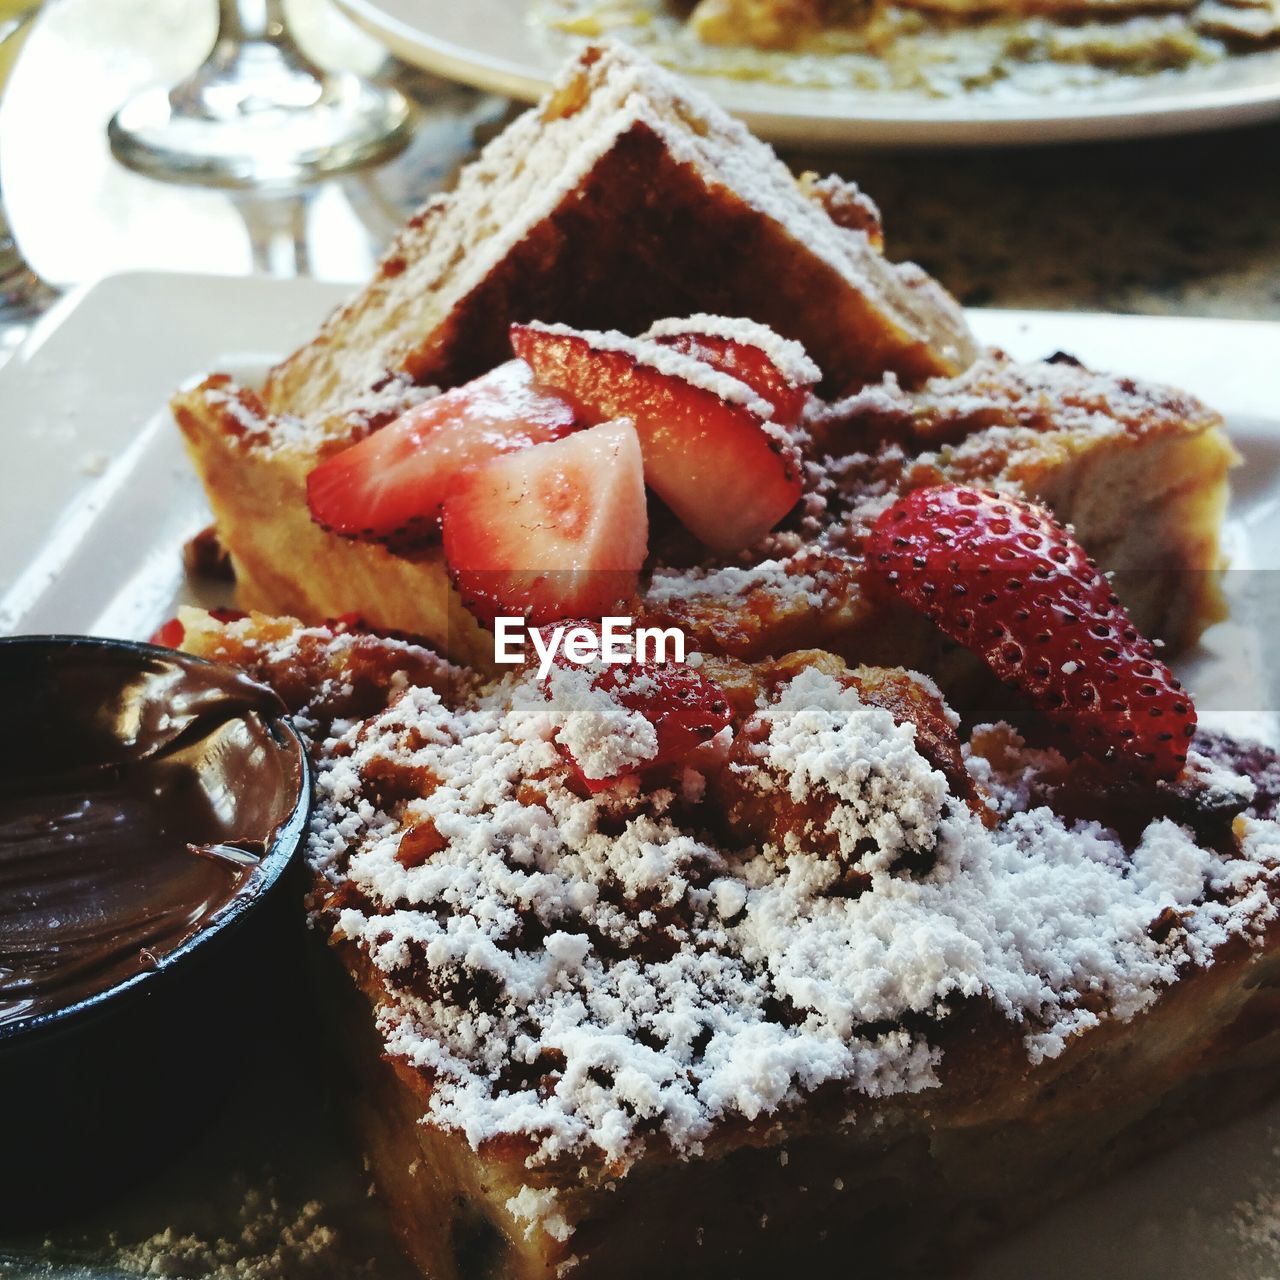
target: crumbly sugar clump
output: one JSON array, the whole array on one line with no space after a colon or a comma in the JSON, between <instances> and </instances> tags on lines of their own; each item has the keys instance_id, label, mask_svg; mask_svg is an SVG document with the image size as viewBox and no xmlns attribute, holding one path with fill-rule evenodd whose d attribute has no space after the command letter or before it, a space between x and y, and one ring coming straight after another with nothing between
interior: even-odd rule
<instances>
[{"instance_id":1,"label":"crumbly sugar clump","mask_svg":"<svg viewBox=\"0 0 1280 1280\"><path fill-rule=\"evenodd\" d=\"M897 723L885 709L861 705L858 694L850 687L830 696L831 677L810 669L797 676L760 718L770 727L763 754L768 774L783 779L791 799L801 804L815 791L831 792L839 801L830 820L843 854L853 859L860 843L870 840L887 867L902 849L916 851L932 845L947 802L947 782L937 770L928 768L915 748L913 726Z\"/></svg>"},{"instance_id":2,"label":"crumbly sugar clump","mask_svg":"<svg viewBox=\"0 0 1280 1280\"><path fill-rule=\"evenodd\" d=\"M1031 1063L1060 1054L1072 1036L1108 1017L1132 1018L1188 965L1204 965L1230 936L1252 937L1274 913L1270 893L1280 859L1276 824L1248 823L1240 857L1200 848L1186 829L1165 818L1151 823L1131 851L1096 823L1067 824L1046 808L1025 808L1015 770L983 775L1007 817L992 831L952 796L905 729L830 676L808 669L756 712L765 731L752 758L762 784L799 797L818 784L836 798L831 821L844 838L865 849L870 886L855 897L839 892L840 862L793 841L728 850L708 838L707 781L687 776L678 789L643 790L633 779L589 798L575 791L561 748L561 713L532 676L512 677L450 708L431 689L409 688L382 714L323 743L310 860L316 871L347 890L319 921L367 957L390 995L378 1017L388 1050L432 1078L428 1120L479 1143L510 1134L533 1138L532 1164L593 1150L622 1167L650 1141L695 1154L721 1121L766 1117L827 1083L873 1097L934 1087L941 1050L928 1029L964 999L982 999L1019 1028ZM396 856L405 830L431 823L443 846L419 866ZM368 778L413 780L412 799L381 808ZM896 851L931 845L928 867L904 870ZM1148 928L1166 910L1180 921L1157 941ZM629 738L636 726L598 721L595 729ZM542 1218L540 1205L521 1201L512 1211Z\"/></svg>"},{"instance_id":3,"label":"crumbly sugar clump","mask_svg":"<svg viewBox=\"0 0 1280 1280\"><path fill-rule=\"evenodd\" d=\"M639 767L656 755L658 747L656 731L650 721L638 712L628 710L595 683L597 672L591 668L569 668L554 666L549 674L547 692L560 726L554 740L566 749L587 779L597 780L609 778Z\"/></svg>"}]
</instances>

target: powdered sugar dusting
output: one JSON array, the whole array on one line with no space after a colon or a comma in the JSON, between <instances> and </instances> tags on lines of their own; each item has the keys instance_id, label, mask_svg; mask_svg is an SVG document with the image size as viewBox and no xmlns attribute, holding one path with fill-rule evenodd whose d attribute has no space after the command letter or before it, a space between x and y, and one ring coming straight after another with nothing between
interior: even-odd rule
<instances>
[{"instance_id":1,"label":"powdered sugar dusting","mask_svg":"<svg viewBox=\"0 0 1280 1280\"><path fill-rule=\"evenodd\" d=\"M915 272L886 262L863 230L837 226L818 199L808 197L773 151L712 101L618 42L605 42L588 49L558 77L547 99L511 124L460 172L455 190L433 197L388 251L378 280L330 320L314 349L300 353L299 366L280 382L282 401L271 408L292 410L309 421L344 412L353 400L400 369L409 350L444 323L456 306L498 270L532 230L548 222L622 138L636 131L657 137L675 163L686 166L720 200L721 194L772 221L779 231L832 271L832 285L862 296L883 313L887 328L907 344L919 341L959 368L974 352L959 306L936 286L922 287ZM415 323L405 325L404 312L411 310Z\"/></svg>"},{"instance_id":2,"label":"powdered sugar dusting","mask_svg":"<svg viewBox=\"0 0 1280 1280\"><path fill-rule=\"evenodd\" d=\"M1200 848L1187 830L1166 819L1150 824L1133 854L1096 824L1068 824L1045 808L1021 809L1013 792L1004 794L1005 821L988 831L914 747L913 734L828 676L808 670L758 709L758 754L741 767L796 798L820 789L835 795L837 832L861 853L869 886L854 897L840 891L841 859L818 853L802 839L727 850L707 841L714 785L642 791L633 779L592 797L576 794L557 742L562 712L531 677L511 678L451 709L430 689L408 688L386 712L324 744L310 862L333 882L351 888L326 918L341 943L360 949L380 974L389 996L377 1016L389 1051L430 1075L430 1122L462 1131L473 1144L515 1133L533 1139L531 1165L590 1148L623 1165L653 1141L696 1153L718 1124L768 1115L835 1081L855 1096L914 1092L935 1086L948 1012L957 1000L982 999L1021 1029L1030 1062L1059 1054L1073 1036L1109 1017L1132 1018L1188 965L1205 964L1230 936L1252 937L1270 916L1280 849L1275 823L1249 823L1239 858ZM422 865L406 866L396 856L403 830L430 821L445 845ZM378 808L364 779L397 773L416 782L413 797L391 812ZM532 1192L508 1208L551 1229L556 1211ZM1157 942L1148 927L1169 907L1181 921ZM893 855L928 847L932 861L911 869Z\"/></svg>"},{"instance_id":3,"label":"powdered sugar dusting","mask_svg":"<svg viewBox=\"0 0 1280 1280\"><path fill-rule=\"evenodd\" d=\"M769 769L781 775L794 802L803 802L815 789L832 794L839 802L831 819L842 853L853 860L864 840L872 842L888 867L902 849L917 851L932 846L948 794L944 776L928 765L915 749L913 727L896 723L886 709L862 704L853 688L840 688L830 676L811 669L798 675L760 719L770 727L763 755Z\"/></svg>"},{"instance_id":4,"label":"powdered sugar dusting","mask_svg":"<svg viewBox=\"0 0 1280 1280\"><path fill-rule=\"evenodd\" d=\"M1174 388L1089 370L1069 358L1018 363L997 352L990 352L954 378L931 378L912 399L912 428L923 444L937 438L948 441L973 432L1006 431L1015 439L1048 430L1102 438L1159 427L1198 430L1221 422L1219 416L1189 395Z\"/></svg>"},{"instance_id":5,"label":"powdered sugar dusting","mask_svg":"<svg viewBox=\"0 0 1280 1280\"><path fill-rule=\"evenodd\" d=\"M554 739L566 749L586 778L596 780L614 777L633 770L654 757L658 750L657 733L652 723L637 711L629 710L603 689L596 687L596 671L584 667L572 668L553 666L548 678L548 692L553 714L560 727Z\"/></svg>"},{"instance_id":6,"label":"powdered sugar dusting","mask_svg":"<svg viewBox=\"0 0 1280 1280\"><path fill-rule=\"evenodd\" d=\"M651 326L644 336L650 338L688 334L713 336L760 349L792 386L814 386L821 380L821 372L800 343L782 337L769 327L751 320L699 313L685 318L664 319Z\"/></svg>"},{"instance_id":7,"label":"powdered sugar dusting","mask_svg":"<svg viewBox=\"0 0 1280 1280\"><path fill-rule=\"evenodd\" d=\"M576 330L566 325L535 322L530 327L548 335L585 337L594 349L625 354L637 363L653 368L668 376L678 378L701 390L709 392L726 403L739 405L762 419L770 419L773 411L771 405L743 382L691 356L646 338L631 338L617 331L601 332Z\"/></svg>"},{"instance_id":8,"label":"powdered sugar dusting","mask_svg":"<svg viewBox=\"0 0 1280 1280\"><path fill-rule=\"evenodd\" d=\"M765 560L749 567L697 568L689 570L660 569L655 571L645 592L645 601L654 606L703 597L727 599L755 590L764 590L793 602L798 599L808 607L821 608L824 597L815 579L782 560Z\"/></svg>"}]
</instances>

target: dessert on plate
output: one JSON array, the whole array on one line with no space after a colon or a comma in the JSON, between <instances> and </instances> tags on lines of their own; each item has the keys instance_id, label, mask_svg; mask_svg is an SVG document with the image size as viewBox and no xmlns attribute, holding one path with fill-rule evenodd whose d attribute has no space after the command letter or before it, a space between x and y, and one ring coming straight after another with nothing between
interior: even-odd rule
<instances>
[{"instance_id":1,"label":"dessert on plate","mask_svg":"<svg viewBox=\"0 0 1280 1280\"><path fill-rule=\"evenodd\" d=\"M859 659L925 660L929 633L901 616L901 637L862 607L855 566L863 516L891 490L954 477L1048 502L1106 569L1129 574L1135 621L1176 650L1221 616L1218 531L1233 453L1216 414L1178 391L1090 373L1066 361L1022 365L978 348L955 301L916 267L888 262L878 212L863 192L838 178L793 177L769 149L703 97L617 45L587 51L543 104L520 119L412 221L365 290L331 317L315 340L274 370L260 391L215 375L177 395L174 408L236 572L243 605L314 621L355 613L374 627L420 636L475 666L491 663L491 641L451 586L440 540L426 537L409 546L330 534L310 517L306 486L315 467L414 408L434 389L492 373L513 358L511 323L539 321L634 335L699 312L746 317L801 345L800 356L820 372L822 401L805 401L793 425L806 500L751 545L710 546L654 536L637 610L683 617L744 658L816 642ZM667 346L680 335L654 333Z\"/></svg>"},{"instance_id":2,"label":"dessert on plate","mask_svg":"<svg viewBox=\"0 0 1280 1280\"><path fill-rule=\"evenodd\" d=\"M530 21L566 49L606 34L624 39L679 73L712 77L748 109L765 113L812 109L817 95L827 95L830 108L855 119L880 105L946 119L946 100L981 101L998 110L1035 101L1056 100L1067 115L1100 92L1131 98L1163 83L1189 90L1206 69L1230 60L1242 76L1263 72L1280 38L1280 0L530 0ZM751 82L766 86L757 101L740 93Z\"/></svg>"},{"instance_id":3,"label":"dessert on plate","mask_svg":"<svg viewBox=\"0 0 1280 1280\"><path fill-rule=\"evenodd\" d=\"M1066 355L1026 364L978 347L953 299L915 267L891 264L874 204L851 184L790 172L712 105L621 47L594 47L407 228L370 285L255 389L216 374L179 393L173 405L237 576L242 611L183 611L159 638L242 668L277 689L312 742L319 780L308 907L338 974L330 997L364 1083L354 1105L376 1182L407 1250L429 1277L743 1276L811 1266L927 1267L1203 1118L1255 1097L1280 1053L1274 1010L1280 771L1274 752L1208 731L1165 661L1222 616L1220 526L1234 453L1217 414L1180 391L1086 370ZM631 627L632 651L609 651L616 623Z\"/></svg>"}]
</instances>

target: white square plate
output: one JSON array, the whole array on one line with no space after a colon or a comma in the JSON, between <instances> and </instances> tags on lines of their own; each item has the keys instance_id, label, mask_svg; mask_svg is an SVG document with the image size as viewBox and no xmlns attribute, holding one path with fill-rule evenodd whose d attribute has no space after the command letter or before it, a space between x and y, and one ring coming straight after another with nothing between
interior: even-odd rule
<instances>
[{"instance_id":1,"label":"white square plate","mask_svg":"<svg viewBox=\"0 0 1280 1280\"><path fill-rule=\"evenodd\" d=\"M179 382L215 368L256 380L271 362L306 340L348 289L309 281L139 273L112 277L69 296L48 314L0 374L0 414L8 447L0 477L0 633L61 631L143 638L182 601L198 598L184 578L179 555L182 541L208 521L208 512L164 402ZM1280 563L1280 323L979 311L970 316L979 337L1024 358L1066 350L1093 366L1178 384L1222 410L1245 462L1236 475L1227 535L1234 568L1231 586L1247 616L1219 626L1179 668L1203 707L1216 701L1217 718L1251 721L1278 705L1274 697L1275 612L1268 614L1271 574ZM1280 1274L1280 1107L1269 1109L1208 1134L1061 1208L982 1257L972 1274L985 1280L1077 1280L1081 1277L1245 1278Z\"/></svg>"}]
</instances>

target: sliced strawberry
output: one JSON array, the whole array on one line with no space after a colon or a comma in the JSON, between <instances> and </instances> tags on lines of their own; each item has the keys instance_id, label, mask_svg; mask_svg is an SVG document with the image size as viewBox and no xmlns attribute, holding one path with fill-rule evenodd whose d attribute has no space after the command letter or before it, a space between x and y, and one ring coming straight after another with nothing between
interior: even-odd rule
<instances>
[{"instance_id":1,"label":"sliced strawberry","mask_svg":"<svg viewBox=\"0 0 1280 1280\"><path fill-rule=\"evenodd\" d=\"M165 621L151 636L148 642L154 645L175 649L181 646L185 638L185 627L179 618L175 617Z\"/></svg>"},{"instance_id":2,"label":"sliced strawberry","mask_svg":"<svg viewBox=\"0 0 1280 1280\"><path fill-rule=\"evenodd\" d=\"M765 326L748 321L725 321L703 316L683 321L663 321L645 336L690 356L744 383L773 407L773 421L788 425L798 423L812 389L820 380L820 371L804 354L798 343L788 342ZM770 357L769 350L782 348L792 355L785 367ZM735 334L734 338L715 330L721 326Z\"/></svg>"},{"instance_id":3,"label":"sliced strawberry","mask_svg":"<svg viewBox=\"0 0 1280 1280\"><path fill-rule=\"evenodd\" d=\"M453 477L464 468L494 456L560 438L574 428L574 414L563 398L533 387L530 368L521 360L511 360L472 382L417 405L386 426L318 465L307 477L308 504L314 521L332 532L407 548L429 540L436 535L439 512Z\"/></svg>"},{"instance_id":4,"label":"sliced strawberry","mask_svg":"<svg viewBox=\"0 0 1280 1280\"><path fill-rule=\"evenodd\" d=\"M537 325L512 326L513 347L532 366L538 381L567 397L585 422L627 417L635 423L644 455L645 479L695 536L711 547L731 551L751 545L786 515L800 497L801 483L794 453L766 424L769 406L743 383L653 341Z\"/></svg>"},{"instance_id":5,"label":"sliced strawberry","mask_svg":"<svg viewBox=\"0 0 1280 1280\"><path fill-rule=\"evenodd\" d=\"M656 731L657 749L640 767L606 777L588 777L568 749L560 747L586 789L595 793L612 785L628 773L647 772L681 761L733 722L729 703L722 689L693 668L680 664L632 663L606 665L592 676L591 688L604 691L620 706L643 715ZM553 663L565 671L575 666L559 651ZM544 688L554 703L555 675L544 680ZM599 625L588 619L565 625L586 627L599 633Z\"/></svg>"},{"instance_id":6,"label":"sliced strawberry","mask_svg":"<svg viewBox=\"0 0 1280 1280\"><path fill-rule=\"evenodd\" d=\"M934 621L948 636L979 654L998 677L1028 693L1039 711L1067 730L1080 749L1157 779L1179 774L1197 721L1190 698L1156 654L1155 645L1138 633L1105 577L1064 529L1044 509L994 493L947 485L911 492L880 515L867 542L866 562L870 577Z\"/></svg>"},{"instance_id":7,"label":"sliced strawberry","mask_svg":"<svg viewBox=\"0 0 1280 1280\"><path fill-rule=\"evenodd\" d=\"M497 458L458 476L443 508L444 555L464 603L486 624L498 615L525 616L537 624L579 614L602 616L633 595L647 550L647 515L642 458L634 427L617 421L572 434L564 439Z\"/></svg>"}]
</instances>

